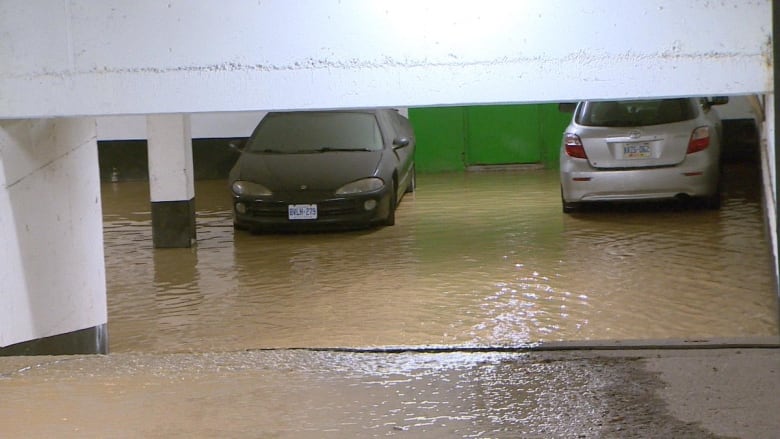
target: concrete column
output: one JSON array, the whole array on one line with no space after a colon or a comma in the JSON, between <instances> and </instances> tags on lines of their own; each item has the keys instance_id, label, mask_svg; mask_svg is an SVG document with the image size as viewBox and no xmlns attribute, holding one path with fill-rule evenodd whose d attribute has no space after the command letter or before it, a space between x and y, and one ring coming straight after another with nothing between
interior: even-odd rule
<instances>
[{"instance_id":1,"label":"concrete column","mask_svg":"<svg viewBox=\"0 0 780 439\"><path fill-rule=\"evenodd\" d=\"M780 86L780 66L778 62L780 58L780 41L778 37L780 30L780 0L772 0L772 53L774 62L772 64L773 80L773 91L767 94L764 134L767 144L767 152L771 177L773 183L770 202L771 206L768 216L769 223L774 225L771 228L772 247L774 258L776 292L780 298L780 249L778 249L778 241L780 234L778 202L777 196L780 191L780 182L777 177L777 171L780 166L780 156L777 152L776 146L780 141L780 133L777 129L778 119L780 115L780 100L775 99L776 92Z\"/></svg>"},{"instance_id":2,"label":"concrete column","mask_svg":"<svg viewBox=\"0 0 780 439\"><path fill-rule=\"evenodd\" d=\"M102 226L102 215L95 118L70 118L68 119L0 120L0 305L0 355L103 353L108 352L106 289Z\"/></svg>"},{"instance_id":3,"label":"concrete column","mask_svg":"<svg viewBox=\"0 0 780 439\"><path fill-rule=\"evenodd\" d=\"M776 130L780 108L780 102L776 101L774 93L765 94L765 111L762 129L762 169L764 184L764 196L766 207L766 214L774 260L776 291L780 299L780 252L778 248L778 237L780 233L780 226L777 219L780 214L777 196L780 191L780 182L777 177L777 170L780 163L780 157L777 153L776 146L780 141L780 133Z\"/></svg>"},{"instance_id":4,"label":"concrete column","mask_svg":"<svg viewBox=\"0 0 780 439\"><path fill-rule=\"evenodd\" d=\"M150 190L153 236L153 243L156 248L176 248L191 247L196 238L194 195L194 179L190 119L189 115L156 115L147 117L147 128Z\"/></svg>"}]
</instances>

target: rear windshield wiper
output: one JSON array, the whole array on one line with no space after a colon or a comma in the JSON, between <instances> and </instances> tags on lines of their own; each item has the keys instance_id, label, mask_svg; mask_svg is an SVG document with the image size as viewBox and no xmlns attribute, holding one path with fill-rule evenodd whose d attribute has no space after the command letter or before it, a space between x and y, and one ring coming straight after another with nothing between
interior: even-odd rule
<instances>
[{"instance_id":1,"label":"rear windshield wiper","mask_svg":"<svg viewBox=\"0 0 780 439\"><path fill-rule=\"evenodd\" d=\"M629 120L611 120L609 121L602 122L598 125L602 126L615 127L625 127L634 126L634 122Z\"/></svg>"}]
</instances>

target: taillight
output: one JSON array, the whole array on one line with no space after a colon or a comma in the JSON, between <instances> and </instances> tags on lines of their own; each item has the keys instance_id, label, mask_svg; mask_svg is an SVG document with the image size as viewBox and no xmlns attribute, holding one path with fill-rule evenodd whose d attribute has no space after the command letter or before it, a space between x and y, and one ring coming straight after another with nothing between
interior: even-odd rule
<instances>
[{"instance_id":1,"label":"taillight","mask_svg":"<svg viewBox=\"0 0 780 439\"><path fill-rule=\"evenodd\" d=\"M709 147L710 142L709 127L705 126L697 128L693 131L689 141L688 147L686 153L689 154L701 151Z\"/></svg>"},{"instance_id":2,"label":"taillight","mask_svg":"<svg viewBox=\"0 0 780 439\"><path fill-rule=\"evenodd\" d=\"M566 154L571 157L578 158L586 159L587 157L583 146L581 140L578 135L571 133L565 133L564 144Z\"/></svg>"}]
</instances>

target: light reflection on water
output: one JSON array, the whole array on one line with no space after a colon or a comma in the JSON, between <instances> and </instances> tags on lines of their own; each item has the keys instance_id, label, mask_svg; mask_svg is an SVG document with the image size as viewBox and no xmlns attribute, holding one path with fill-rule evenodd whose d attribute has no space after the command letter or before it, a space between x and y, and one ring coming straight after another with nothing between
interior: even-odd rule
<instances>
[{"instance_id":1,"label":"light reflection on water","mask_svg":"<svg viewBox=\"0 0 780 439\"><path fill-rule=\"evenodd\" d=\"M338 233L257 235L233 231L225 181L196 181L197 247L190 249L153 249L147 183L106 183L103 189L111 351L221 351L276 347L358 347L424 345L514 346L540 341L764 336L777 334L777 302L773 292L770 255L762 219L759 189L741 165L732 168L723 209L718 212L671 208L607 207L569 216L560 213L557 172L547 171L419 175L417 192L402 201L395 227Z\"/></svg>"}]
</instances>

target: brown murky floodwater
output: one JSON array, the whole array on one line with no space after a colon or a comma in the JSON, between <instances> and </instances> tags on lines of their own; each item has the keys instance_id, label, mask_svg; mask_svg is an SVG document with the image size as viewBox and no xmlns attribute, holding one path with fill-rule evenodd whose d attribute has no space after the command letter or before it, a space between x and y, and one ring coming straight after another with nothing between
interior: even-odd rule
<instances>
[{"instance_id":1,"label":"brown murky floodwater","mask_svg":"<svg viewBox=\"0 0 780 439\"><path fill-rule=\"evenodd\" d=\"M773 286L770 250L763 220L759 182L753 165L729 165L722 211L685 209L672 205L604 206L573 215L561 214L557 171L539 171L428 174L418 176L418 192L403 199L395 227L335 233L258 235L233 231L225 181L196 181L197 246L190 249L153 249L152 244L148 183L104 183L103 200L108 291L110 347L111 352L206 352L285 347L518 346L534 342L621 339L692 339L718 337L776 336L778 329L778 305Z\"/></svg>"}]
</instances>

